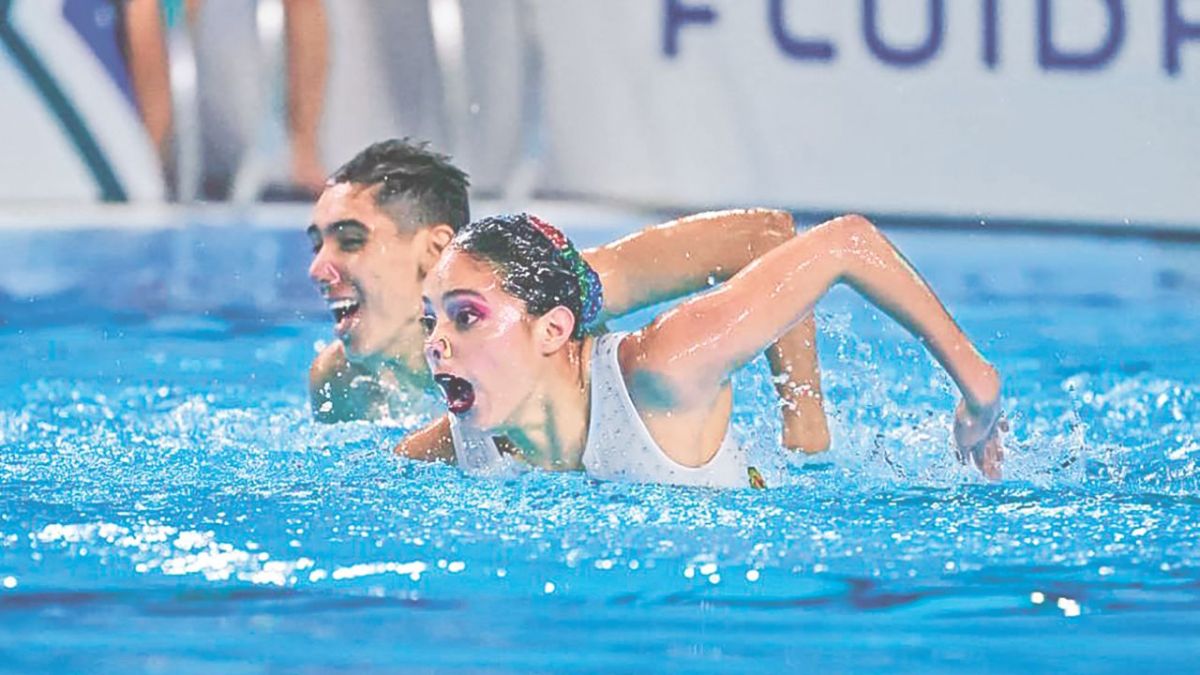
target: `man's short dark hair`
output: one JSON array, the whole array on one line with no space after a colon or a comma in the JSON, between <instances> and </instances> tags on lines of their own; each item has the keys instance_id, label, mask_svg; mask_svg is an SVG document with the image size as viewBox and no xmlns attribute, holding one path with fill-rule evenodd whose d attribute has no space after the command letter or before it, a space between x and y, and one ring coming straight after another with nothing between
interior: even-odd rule
<instances>
[{"instance_id":1,"label":"man's short dark hair","mask_svg":"<svg viewBox=\"0 0 1200 675\"><path fill-rule=\"evenodd\" d=\"M430 150L427 142L415 142L406 138L385 140L370 145L333 173L329 180L330 184L350 182L369 186L380 185L375 198L378 207L391 215L396 214L392 208L403 202L408 205L419 226L445 223L456 231L467 225L470 219L467 190L469 183L466 173L452 164L449 157Z\"/></svg>"}]
</instances>

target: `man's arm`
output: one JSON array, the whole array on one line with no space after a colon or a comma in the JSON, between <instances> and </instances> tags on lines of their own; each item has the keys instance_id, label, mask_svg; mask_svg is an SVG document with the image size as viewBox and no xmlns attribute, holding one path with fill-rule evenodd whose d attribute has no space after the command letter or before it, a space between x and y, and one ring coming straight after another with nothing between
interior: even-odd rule
<instances>
[{"instance_id":1,"label":"man's arm","mask_svg":"<svg viewBox=\"0 0 1200 675\"><path fill-rule=\"evenodd\" d=\"M359 420L375 420L387 416L387 398L384 391L372 374L348 361L342 343L336 340L323 349L312 362L309 373L309 392L313 415L318 422L329 423Z\"/></svg>"},{"instance_id":2,"label":"man's arm","mask_svg":"<svg viewBox=\"0 0 1200 675\"><path fill-rule=\"evenodd\" d=\"M794 223L789 213L775 210L755 209L713 212L693 215L648 228L608 244L583 251L582 255L599 275L604 289L603 319L621 316L664 301L681 297L726 280L755 259L795 236Z\"/></svg>"},{"instance_id":3,"label":"man's arm","mask_svg":"<svg viewBox=\"0 0 1200 675\"><path fill-rule=\"evenodd\" d=\"M794 221L789 213L776 210L758 209L702 213L646 229L601 247L586 250L582 253L601 278L604 290L603 319L620 316L657 303L687 295L728 279L749 263L795 237ZM815 342L815 324L811 315L772 345L767 356L776 377L776 389L781 399L785 446L813 454L829 448L828 426L821 403L822 396Z\"/></svg>"}]
</instances>

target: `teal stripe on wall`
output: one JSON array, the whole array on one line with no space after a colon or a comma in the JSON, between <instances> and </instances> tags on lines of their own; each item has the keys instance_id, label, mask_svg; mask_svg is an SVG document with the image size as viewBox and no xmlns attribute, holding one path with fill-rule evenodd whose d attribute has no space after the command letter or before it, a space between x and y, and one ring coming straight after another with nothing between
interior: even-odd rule
<instances>
[{"instance_id":1,"label":"teal stripe on wall","mask_svg":"<svg viewBox=\"0 0 1200 675\"><path fill-rule=\"evenodd\" d=\"M14 28L10 20L10 13L14 0L0 0L0 41L7 49L56 117L88 168L100 190L102 200L110 202L127 201L127 195L111 166L83 119L34 52Z\"/></svg>"}]
</instances>

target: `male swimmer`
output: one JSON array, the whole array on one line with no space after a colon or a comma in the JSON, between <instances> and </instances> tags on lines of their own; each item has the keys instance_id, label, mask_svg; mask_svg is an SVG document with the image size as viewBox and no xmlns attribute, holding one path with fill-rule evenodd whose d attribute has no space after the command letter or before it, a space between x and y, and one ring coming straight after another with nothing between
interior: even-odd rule
<instances>
[{"instance_id":1,"label":"male swimmer","mask_svg":"<svg viewBox=\"0 0 1200 675\"><path fill-rule=\"evenodd\" d=\"M602 301L602 280L561 232L536 217L523 214L482 219L457 232L423 282L426 358L450 410L449 422L411 435L396 450L407 456L456 461L469 471L487 472L529 465L552 470L582 470L599 479L721 487L762 487L762 479L730 436L731 374L808 317L817 301L835 284L847 283L914 334L948 372L963 396L955 414L954 435L964 462L969 458L990 478L1000 478L1000 380L996 369L984 360L924 281L884 236L865 218L850 215L824 223L769 251L720 286L666 311L645 327L629 334L594 332Z\"/></svg>"},{"instance_id":2,"label":"male swimmer","mask_svg":"<svg viewBox=\"0 0 1200 675\"><path fill-rule=\"evenodd\" d=\"M420 285L457 232L468 223L467 176L446 158L408 140L388 140L369 146L333 174L317 202L308 232L315 254L308 273L321 288L334 319L338 338L317 356L310 369L310 393L315 417L323 422L411 415L434 388L423 354L425 335L421 328ZM739 271L745 265L796 236L791 216L779 211L751 210L700 214L654 227L581 254L605 286L605 303L598 322L700 290ZM827 450L830 439L821 401L814 323L810 315L783 334L767 352L781 396L785 447L811 452ZM445 430L447 421L441 420L433 426Z\"/></svg>"}]
</instances>

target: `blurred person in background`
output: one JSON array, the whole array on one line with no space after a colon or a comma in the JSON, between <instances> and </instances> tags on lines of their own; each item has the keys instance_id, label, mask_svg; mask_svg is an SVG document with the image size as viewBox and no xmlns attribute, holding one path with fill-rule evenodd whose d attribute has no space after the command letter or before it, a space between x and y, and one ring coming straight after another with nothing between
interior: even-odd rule
<instances>
[{"instance_id":1,"label":"blurred person in background","mask_svg":"<svg viewBox=\"0 0 1200 675\"><path fill-rule=\"evenodd\" d=\"M323 0L282 0L285 21L288 149L290 154L288 184L268 187L264 198L311 200L321 193L325 176L319 155L318 133L324 100L328 67L328 35ZM183 14L191 27L196 25L203 0L123 0L125 40L131 75L141 117L162 161L169 184L173 182L173 110L165 29Z\"/></svg>"},{"instance_id":2,"label":"blurred person in background","mask_svg":"<svg viewBox=\"0 0 1200 675\"><path fill-rule=\"evenodd\" d=\"M432 381L424 356L425 334L421 326L421 283L455 235L469 220L467 175L447 158L406 140L389 140L370 145L333 174L316 204L308 231L315 254L308 273L319 286L333 317L338 340L324 348L311 364L309 382L314 417L325 422L432 415ZM759 209L698 214L646 229L607 245L582 251L583 258L596 270L605 289L600 322L699 291L732 276L753 260L796 237L794 222L787 212ZM767 351L782 404L784 446L812 453L828 449L829 433L823 409L815 342L815 324L811 313ZM443 416L426 429L445 431L448 420Z\"/></svg>"}]
</instances>

